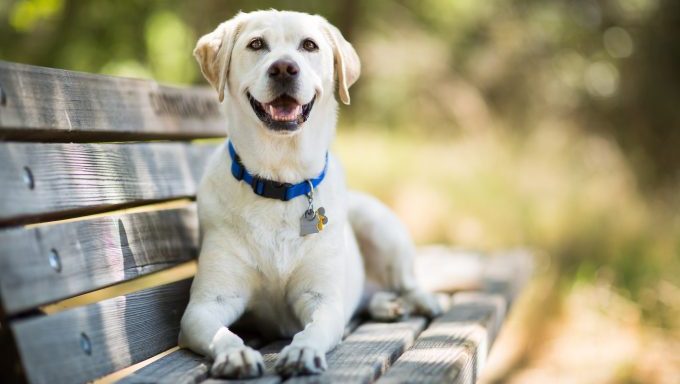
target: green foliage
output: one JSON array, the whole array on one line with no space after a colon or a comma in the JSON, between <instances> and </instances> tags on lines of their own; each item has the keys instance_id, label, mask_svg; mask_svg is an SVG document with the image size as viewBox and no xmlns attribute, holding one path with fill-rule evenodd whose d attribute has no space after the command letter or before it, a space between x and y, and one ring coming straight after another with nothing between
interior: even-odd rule
<instances>
[{"instance_id":1,"label":"green foliage","mask_svg":"<svg viewBox=\"0 0 680 384\"><path fill-rule=\"evenodd\" d=\"M196 37L192 30L175 14L167 11L163 11L152 14L146 24L145 36L149 65L155 78L160 81L185 83L193 81L197 74L195 62L191 54L196 41Z\"/></svg>"},{"instance_id":2,"label":"green foliage","mask_svg":"<svg viewBox=\"0 0 680 384\"><path fill-rule=\"evenodd\" d=\"M23 0L15 3L10 12L9 23L15 30L24 32L32 30L38 22L51 17L60 12L63 5L63 0Z\"/></svg>"}]
</instances>

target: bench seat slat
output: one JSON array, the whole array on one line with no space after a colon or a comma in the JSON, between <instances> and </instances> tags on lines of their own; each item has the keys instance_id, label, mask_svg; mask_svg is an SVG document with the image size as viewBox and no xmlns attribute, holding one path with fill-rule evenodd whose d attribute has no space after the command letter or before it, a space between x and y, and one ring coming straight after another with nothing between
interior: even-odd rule
<instances>
[{"instance_id":1,"label":"bench seat slat","mask_svg":"<svg viewBox=\"0 0 680 384\"><path fill-rule=\"evenodd\" d=\"M137 370L131 374L117 381L116 384L134 384L151 383L168 384L183 383L187 384L192 383L232 384L237 383L260 384L274 384L279 383L283 380L274 373L274 366L280 350L291 342L288 340L279 340L271 343L259 349L263 356L266 369L266 376L247 380L232 380L208 378L211 361L206 358L186 349L179 349Z\"/></svg>"},{"instance_id":2,"label":"bench seat slat","mask_svg":"<svg viewBox=\"0 0 680 384\"><path fill-rule=\"evenodd\" d=\"M383 323L369 322L362 324L347 336L344 341L327 355L329 369L321 376L295 377L284 382L288 383L326 382L355 383L372 382L378 377L406 350L412 345L416 337L426 325L425 319L417 317L394 323ZM176 382L191 383L197 382L217 384L240 383L239 380L210 379L201 381L208 376L209 361L189 351L180 349L140 369L116 383L119 384L131 384L155 382L164 383ZM270 344L260 349L266 365L266 376L246 382L257 384L272 384L281 382L281 378L274 373L274 365L282 348L289 344L291 340L282 340Z\"/></svg>"},{"instance_id":3,"label":"bench seat slat","mask_svg":"<svg viewBox=\"0 0 680 384\"><path fill-rule=\"evenodd\" d=\"M0 286L4 312L9 315L164 269L197 257L198 241L198 225L194 203L183 208L98 217L82 221L68 222L30 228L13 228L0 231Z\"/></svg>"},{"instance_id":4,"label":"bench seat slat","mask_svg":"<svg viewBox=\"0 0 680 384\"><path fill-rule=\"evenodd\" d=\"M25 370L30 383L71 383L88 381L147 359L176 345L181 317L188 301L190 279L103 301L99 303L64 311L48 316L42 316L14 321L10 325L15 337Z\"/></svg>"},{"instance_id":5,"label":"bench seat slat","mask_svg":"<svg viewBox=\"0 0 680 384\"><path fill-rule=\"evenodd\" d=\"M318 377L310 376L295 377L286 381L286 383L314 383L320 381L338 383L366 383L373 382L385 372L399 356L411 346L418 335L426 325L426 319L418 317L398 322L388 323L369 322L361 325L328 355L327 360L329 366L328 370Z\"/></svg>"},{"instance_id":6,"label":"bench seat slat","mask_svg":"<svg viewBox=\"0 0 680 384\"><path fill-rule=\"evenodd\" d=\"M0 105L0 137L13 140L96 141L115 141L149 139L223 137L226 132L225 116L218 103L215 91L207 87L182 88L163 86L153 81L105 76L5 62L0 61L0 87L4 95L4 105Z\"/></svg>"},{"instance_id":7,"label":"bench seat slat","mask_svg":"<svg viewBox=\"0 0 680 384\"><path fill-rule=\"evenodd\" d=\"M3 197L0 201L0 225L19 222L34 222L47 218L60 218L130 205L195 195L198 182L208 159L217 145L192 145L180 143L110 144L56 144L0 143L0 161L3 165L0 169L0 192Z\"/></svg>"},{"instance_id":8,"label":"bench seat slat","mask_svg":"<svg viewBox=\"0 0 680 384\"><path fill-rule=\"evenodd\" d=\"M451 309L441 317L436 319L427 329L420 334L412 347L402 355L378 382L382 384L393 383L440 383L445 382L465 384L475 384L484 365L493 341L506 312L506 301L502 296L482 293L460 293L453 296Z\"/></svg>"},{"instance_id":9,"label":"bench seat slat","mask_svg":"<svg viewBox=\"0 0 680 384\"><path fill-rule=\"evenodd\" d=\"M144 367L116 382L118 384L145 384L149 383L164 384L191 384L201 382L207 378L210 364L205 358L186 349L181 349L171 353L155 362Z\"/></svg>"},{"instance_id":10,"label":"bench seat slat","mask_svg":"<svg viewBox=\"0 0 680 384\"><path fill-rule=\"evenodd\" d=\"M426 247L419 249L416 263L427 262L420 267L426 276L443 266L456 265L470 266L471 260L480 264L475 266L475 281L464 275L457 282L455 277L449 286L454 287L475 286L487 292L463 292L455 294L449 304L445 306L446 313L421 332L425 324L423 319L412 319L416 326L410 336L408 332L399 336L394 333L395 327L403 327L403 323L363 323L354 331L348 333L342 344L328 354L329 371L320 376L292 378L285 382L335 382L358 383L372 382L377 379L383 382L441 382L472 383L478 376L494 339L505 317L508 305L526 283L532 269L531 254L525 251L504 252L488 257L443 247ZM163 382L159 372L168 377L180 377L187 382L199 381L207 376L209 362L186 350L179 350L140 369L120 382L126 384L142 382ZM281 379L273 373L273 367L279 352L290 341L280 341L261 348L267 370L266 376L247 382L257 384L279 383ZM361 344L374 337L380 339L380 335L402 337L411 337L410 341L382 340L374 345ZM202 382L206 384L244 383L247 381L211 379ZM426 255L436 254L438 263L431 263ZM418 336L414 343L412 338ZM395 358L394 366L390 368Z\"/></svg>"}]
</instances>

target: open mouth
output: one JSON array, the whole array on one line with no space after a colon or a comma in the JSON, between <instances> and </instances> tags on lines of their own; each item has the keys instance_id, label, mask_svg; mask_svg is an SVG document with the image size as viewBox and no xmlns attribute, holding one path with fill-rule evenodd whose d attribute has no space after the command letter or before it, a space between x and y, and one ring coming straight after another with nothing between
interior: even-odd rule
<instances>
[{"instance_id":1,"label":"open mouth","mask_svg":"<svg viewBox=\"0 0 680 384\"><path fill-rule=\"evenodd\" d=\"M247 96L254 111L258 118L269 128L275 131L293 131L298 129L308 118L314 103L316 96L307 104L302 105L298 103L296 99L288 95L284 94L267 103L262 103L258 101L247 91Z\"/></svg>"}]
</instances>

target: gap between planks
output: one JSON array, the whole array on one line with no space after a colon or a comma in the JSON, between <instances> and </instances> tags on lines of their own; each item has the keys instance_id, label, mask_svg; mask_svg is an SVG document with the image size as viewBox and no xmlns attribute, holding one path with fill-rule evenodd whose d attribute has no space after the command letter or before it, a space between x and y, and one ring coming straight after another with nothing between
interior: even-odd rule
<instances>
[{"instance_id":1,"label":"gap between planks","mask_svg":"<svg viewBox=\"0 0 680 384\"><path fill-rule=\"evenodd\" d=\"M50 144L4 143L0 148L0 157L9 163L0 173L8 181L1 186L10 198L1 204L0 227L18 226L24 224L58 220L179 199L193 199L206 163L219 146L204 144L161 143L104 144ZM30 195L23 196L27 190L31 190Z\"/></svg>"},{"instance_id":2,"label":"gap between planks","mask_svg":"<svg viewBox=\"0 0 680 384\"><path fill-rule=\"evenodd\" d=\"M33 215L21 216L7 220L0 220L0 230L19 226L28 229L40 226L78 221L124 213L144 212L162 209L170 209L180 207L187 205L195 200L195 196L182 196L176 198L151 200L110 205L98 208L77 208L37 215ZM170 205L168 208L162 208L164 204L179 204L175 206Z\"/></svg>"},{"instance_id":3,"label":"gap between planks","mask_svg":"<svg viewBox=\"0 0 680 384\"><path fill-rule=\"evenodd\" d=\"M164 270L146 275L127 281L80 295L41 307L40 308L45 314L49 315L69 309L83 306L99 302L104 300L126 295L149 288L180 281L194 276L197 269L197 262L192 260Z\"/></svg>"},{"instance_id":4,"label":"gap between planks","mask_svg":"<svg viewBox=\"0 0 680 384\"><path fill-rule=\"evenodd\" d=\"M130 375L136 371L176 351L180 349L179 346L176 346L150 358L132 365L128 367L114 372L100 378L92 381L92 384L111 384L116 382Z\"/></svg>"},{"instance_id":5,"label":"gap between planks","mask_svg":"<svg viewBox=\"0 0 680 384\"><path fill-rule=\"evenodd\" d=\"M49 143L103 144L120 143L147 142L170 141L177 142L182 141L187 142L224 140L225 136L221 136L216 134L211 134L204 136L200 136L191 132L184 134L178 133L174 134L158 133L128 132L118 132L100 131L96 132L76 131L45 129L26 130L12 129L4 127L0 129L0 137L3 141L12 142Z\"/></svg>"},{"instance_id":6,"label":"gap between planks","mask_svg":"<svg viewBox=\"0 0 680 384\"><path fill-rule=\"evenodd\" d=\"M123 207L118 209L68 218L28 224L24 225L23 228L30 229L40 227L88 220L96 218L118 215L168 210L183 208L193 203L193 200L189 198L180 198L166 201L128 207Z\"/></svg>"}]
</instances>

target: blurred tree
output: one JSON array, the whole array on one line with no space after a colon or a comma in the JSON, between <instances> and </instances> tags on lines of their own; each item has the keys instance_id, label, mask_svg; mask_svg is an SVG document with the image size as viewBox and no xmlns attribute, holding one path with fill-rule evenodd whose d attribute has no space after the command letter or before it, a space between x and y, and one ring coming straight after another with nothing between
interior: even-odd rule
<instances>
[{"instance_id":1,"label":"blurred tree","mask_svg":"<svg viewBox=\"0 0 680 384\"><path fill-rule=\"evenodd\" d=\"M594 111L603 123L610 122L607 127L617 138L633 159L644 185L671 187L673 195L680 181L680 91L680 2L671 0L660 1L658 11L646 22L641 25L634 25L635 32L634 39L637 52L621 65L621 93L614 106L608 106L602 114L598 109Z\"/></svg>"}]
</instances>

